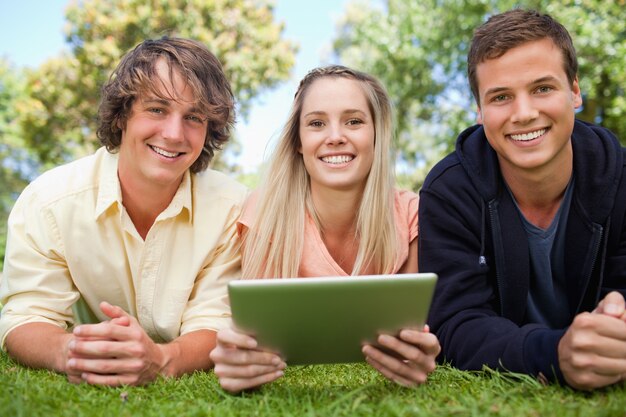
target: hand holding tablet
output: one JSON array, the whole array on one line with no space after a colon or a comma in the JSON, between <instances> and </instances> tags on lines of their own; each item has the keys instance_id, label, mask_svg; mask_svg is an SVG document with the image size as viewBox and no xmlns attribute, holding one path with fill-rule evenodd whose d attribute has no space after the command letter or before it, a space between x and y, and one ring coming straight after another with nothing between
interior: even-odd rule
<instances>
[{"instance_id":1,"label":"hand holding tablet","mask_svg":"<svg viewBox=\"0 0 626 417\"><path fill-rule=\"evenodd\" d=\"M227 391L236 392L268 383L282 376L284 368L289 364L356 362L365 360L386 377L402 385L413 386L424 382L428 373L434 369L434 360L440 349L437 339L424 326L437 277L433 274L404 274L400 275L231 281L229 291L234 323L237 328L218 331L217 346L211 354L220 383Z\"/></svg>"}]
</instances>

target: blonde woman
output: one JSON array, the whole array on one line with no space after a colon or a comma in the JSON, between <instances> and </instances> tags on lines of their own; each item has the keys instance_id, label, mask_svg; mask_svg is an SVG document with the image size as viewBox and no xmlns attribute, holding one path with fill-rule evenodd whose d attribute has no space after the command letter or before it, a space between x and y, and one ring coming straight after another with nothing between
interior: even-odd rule
<instances>
[{"instance_id":1,"label":"blonde woman","mask_svg":"<svg viewBox=\"0 0 626 417\"><path fill-rule=\"evenodd\" d=\"M391 144L393 135L391 105L388 95L380 83L369 75L341 66L331 66L312 70L300 83L290 114L260 189L249 198L239 223L243 244L243 278L303 277L417 272L417 194L394 189L394 168ZM262 350L254 338L231 329L218 332L217 346L211 354L222 387L232 393L270 382L281 376L286 365L278 355ZM398 355L390 356L368 344L362 348L366 361L388 378L406 386L422 384L435 367L435 359L440 350L437 338L425 327L424 331L405 329L396 337L381 334L377 342Z\"/></svg>"}]
</instances>

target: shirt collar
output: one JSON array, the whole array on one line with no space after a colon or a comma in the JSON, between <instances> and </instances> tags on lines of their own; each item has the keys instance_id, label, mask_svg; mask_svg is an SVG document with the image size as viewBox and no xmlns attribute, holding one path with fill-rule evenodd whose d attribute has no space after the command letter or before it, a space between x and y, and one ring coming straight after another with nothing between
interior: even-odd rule
<instances>
[{"instance_id":1,"label":"shirt collar","mask_svg":"<svg viewBox=\"0 0 626 417\"><path fill-rule=\"evenodd\" d=\"M183 210L187 212L187 222L190 223L193 216L192 205L192 177L190 172L188 169L185 173L177 191L169 205L155 220L159 220L176 217L183 212Z\"/></svg>"},{"instance_id":2,"label":"shirt collar","mask_svg":"<svg viewBox=\"0 0 626 417\"><path fill-rule=\"evenodd\" d=\"M122 198L121 187L117 173L118 165L118 155L110 153L103 148L97 151L97 153L103 153L99 159L101 165L97 200L95 212L95 219L98 220L110 207L115 206L121 209L122 203ZM177 191L169 205L157 218L157 220L165 219L178 216L184 210L188 213L187 222L190 224L193 216L192 205L192 176L188 169L185 173Z\"/></svg>"},{"instance_id":3,"label":"shirt collar","mask_svg":"<svg viewBox=\"0 0 626 417\"><path fill-rule=\"evenodd\" d=\"M96 220L113 205L120 207L122 202L121 188L117 174L118 160L118 155L109 153L103 147L96 152L102 157L97 158L97 163L101 164L98 190L98 194L95 211L95 218Z\"/></svg>"}]
</instances>

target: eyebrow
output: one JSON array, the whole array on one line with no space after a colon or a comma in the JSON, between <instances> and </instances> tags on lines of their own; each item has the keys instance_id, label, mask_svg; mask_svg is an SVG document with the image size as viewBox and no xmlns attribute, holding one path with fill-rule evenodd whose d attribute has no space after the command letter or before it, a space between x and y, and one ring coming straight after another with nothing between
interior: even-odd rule
<instances>
[{"instance_id":1,"label":"eyebrow","mask_svg":"<svg viewBox=\"0 0 626 417\"><path fill-rule=\"evenodd\" d=\"M532 82L531 84L538 84L548 82L553 82L558 81L556 77L549 75L550 76L545 76L537 79Z\"/></svg>"},{"instance_id":2,"label":"eyebrow","mask_svg":"<svg viewBox=\"0 0 626 417\"><path fill-rule=\"evenodd\" d=\"M326 115L327 113L328 112L316 110L318 111L313 111L302 115L302 117L317 116ZM362 110L356 109L349 109L342 111L342 115L347 114L353 114L358 113L364 115L367 113Z\"/></svg>"},{"instance_id":3,"label":"eyebrow","mask_svg":"<svg viewBox=\"0 0 626 417\"><path fill-rule=\"evenodd\" d=\"M163 98L154 97L150 97L150 98L143 99L142 102L147 104L156 103L164 106L168 106L169 107L171 102L176 100L161 99ZM192 113L198 113L202 114L203 113L201 109L196 106L194 106L189 109L187 109L187 112Z\"/></svg>"},{"instance_id":4,"label":"eyebrow","mask_svg":"<svg viewBox=\"0 0 626 417\"><path fill-rule=\"evenodd\" d=\"M549 75L547 76L541 77L532 81L529 85L534 85L543 83L548 82L553 82L557 81L556 77ZM485 96L496 94L501 92L510 90L510 87L495 87L490 89L485 92Z\"/></svg>"},{"instance_id":5,"label":"eyebrow","mask_svg":"<svg viewBox=\"0 0 626 417\"><path fill-rule=\"evenodd\" d=\"M151 98L147 98L140 100L144 103L155 103L163 105L170 105L170 100L154 97L149 97Z\"/></svg>"}]
</instances>

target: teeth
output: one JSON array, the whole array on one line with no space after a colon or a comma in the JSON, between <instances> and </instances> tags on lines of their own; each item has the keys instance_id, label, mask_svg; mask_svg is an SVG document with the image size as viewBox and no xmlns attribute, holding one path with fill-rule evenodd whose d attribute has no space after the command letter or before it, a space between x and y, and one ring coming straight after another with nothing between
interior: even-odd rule
<instances>
[{"instance_id":1,"label":"teeth","mask_svg":"<svg viewBox=\"0 0 626 417\"><path fill-rule=\"evenodd\" d=\"M518 141L525 141L532 140L542 135L546 132L546 129L542 129L540 130L523 134L515 135L511 135L511 139Z\"/></svg>"},{"instance_id":2,"label":"teeth","mask_svg":"<svg viewBox=\"0 0 626 417\"><path fill-rule=\"evenodd\" d=\"M157 153L163 156L171 158L177 157L180 153L175 153L169 152L160 148L153 146L150 147Z\"/></svg>"},{"instance_id":3,"label":"teeth","mask_svg":"<svg viewBox=\"0 0 626 417\"><path fill-rule=\"evenodd\" d=\"M350 161L355 158L353 156L345 155L336 155L332 156L328 156L320 158L324 161L324 162L332 164L339 164L346 163Z\"/></svg>"}]
</instances>

